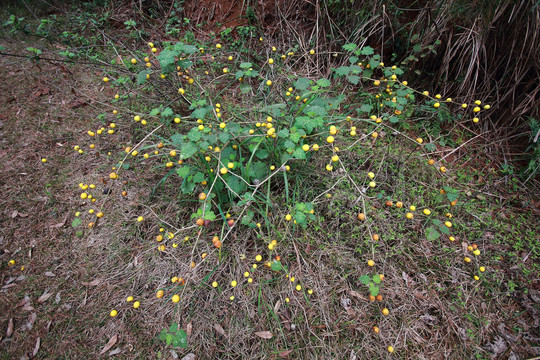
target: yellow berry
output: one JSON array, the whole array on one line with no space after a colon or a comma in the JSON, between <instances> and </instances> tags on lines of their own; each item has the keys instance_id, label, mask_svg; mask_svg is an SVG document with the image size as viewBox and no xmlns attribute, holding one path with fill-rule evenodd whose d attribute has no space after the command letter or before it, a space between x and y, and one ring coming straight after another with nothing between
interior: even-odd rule
<instances>
[{"instance_id":1,"label":"yellow berry","mask_svg":"<svg viewBox=\"0 0 540 360\"><path fill-rule=\"evenodd\" d=\"M117 316L118 312L116 310L112 310L110 313L110 316L113 317Z\"/></svg>"}]
</instances>

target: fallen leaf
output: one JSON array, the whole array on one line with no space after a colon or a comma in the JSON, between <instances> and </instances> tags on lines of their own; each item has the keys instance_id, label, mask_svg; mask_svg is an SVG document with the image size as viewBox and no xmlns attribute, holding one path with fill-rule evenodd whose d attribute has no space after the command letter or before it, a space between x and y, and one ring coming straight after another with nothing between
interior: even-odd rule
<instances>
[{"instance_id":1,"label":"fallen leaf","mask_svg":"<svg viewBox=\"0 0 540 360\"><path fill-rule=\"evenodd\" d=\"M118 339L118 337L116 333L114 336L110 338L110 339L103 349L101 351L99 355L102 355L112 348L116 343Z\"/></svg>"},{"instance_id":2,"label":"fallen leaf","mask_svg":"<svg viewBox=\"0 0 540 360\"><path fill-rule=\"evenodd\" d=\"M282 352L281 352L277 355L280 357L288 357L288 355L294 350L287 350Z\"/></svg>"},{"instance_id":3,"label":"fallen leaf","mask_svg":"<svg viewBox=\"0 0 540 360\"><path fill-rule=\"evenodd\" d=\"M53 273L49 271L47 272L45 272L44 275L49 277L53 277L57 276Z\"/></svg>"},{"instance_id":4,"label":"fallen leaf","mask_svg":"<svg viewBox=\"0 0 540 360\"><path fill-rule=\"evenodd\" d=\"M55 303L58 304L61 300L60 292L58 292L55 297Z\"/></svg>"},{"instance_id":5,"label":"fallen leaf","mask_svg":"<svg viewBox=\"0 0 540 360\"><path fill-rule=\"evenodd\" d=\"M26 325L29 331L30 330L32 329L37 317L37 315L34 311L30 316L28 321Z\"/></svg>"},{"instance_id":6,"label":"fallen leaf","mask_svg":"<svg viewBox=\"0 0 540 360\"><path fill-rule=\"evenodd\" d=\"M35 308L28 304L26 305L22 308L22 310L29 311L34 311L35 309Z\"/></svg>"},{"instance_id":7,"label":"fallen leaf","mask_svg":"<svg viewBox=\"0 0 540 360\"><path fill-rule=\"evenodd\" d=\"M368 298L365 297L359 293L353 290L351 290L350 289L349 294L352 296L358 299L368 301Z\"/></svg>"},{"instance_id":8,"label":"fallen leaf","mask_svg":"<svg viewBox=\"0 0 540 360\"><path fill-rule=\"evenodd\" d=\"M187 336L190 336L192 333L192 322L191 322L187 324L186 328L186 332Z\"/></svg>"},{"instance_id":9,"label":"fallen leaf","mask_svg":"<svg viewBox=\"0 0 540 360\"><path fill-rule=\"evenodd\" d=\"M111 357L120 353L121 353L121 348L117 348L113 350L107 355L110 357Z\"/></svg>"},{"instance_id":10,"label":"fallen leaf","mask_svg":"<svg viewBox=\"0 0 540 360\"><path fill-rule=\"evenodd\" d=\"M39 337L38 337L36 341L36 342L32 355L34 357L36 356L38 352L40 347L40 343L41 341Z\"/></svg>"},{"instance_id":11,"label":"fallen leaf","mask_svg":"<svg viewBox=\"0 0 540 360\"><path fill-rule=\"evenodd\" d=\"M46 292L49 290L45 290L45 292L39 297L37 301L38 303L42 303L49 299L49 298L54 294Z\"/></svg>"},{"instance_id":12,"label":"fallen leaf","mask_svg":"<svg viewBox=\"0 0 540 360\"><path fill-rule=\"evenodd\" d=\"M30 298L26 295L25 296L15 307L16 308L23 306L24 306L28 303L30 302Z\"/></svg>"},{"instance_id":13,"label":"fallen leaf","mask_svg":"<svg viewBox=\"0 0 540 360\"><path fill-rule=\"evenodd\" d=\"M66 221L68 217L67 215L63 220L63 221L54 225L51 225L50 228L60 228L65 225Z\"/></svg>"},{"instance_id":14,"label":"fallen leaf","mask_svg":"<svg viewBox=\"0 0 540 360\"><path fill-rule=\"evenodd\" d=\"M180 360L194 360L196 359L196 355L192 353L190 353L186 355Z\"/></svg>"},{"instance_id":15,"label":"fallen leaf","mask_svg":"<svg viewBox=\"0 0 540 360\"><path fill-rule=\"evenodd\" d=\"M10 318L7 329L6 334L7 337L10 337L13 333L14 327L13 318Z\"/></svg>"},{"instance_id":16,"label":"fallen leaf","mask_svg":"<svg viewBox=\"0 0 540 360\"><path fill-rule=\"evenodd\" d=\"M100 284L100 280L98 279L96 279L90 282L82 282L83 285L88 286L96 286Z\"/></svg>"},{"instance_id":17,"label":"fallen leaf","mask_svg":"<svg viewBox=\"0 0 540 360\"><path fill-rule=\"evenodd\" d=\"M18 211L16 210L14 210L11 215L11 218L13 218L17 217L18 213Z\"/></svg>"},{"instance_id":18,"label":"fallen leaf","mask_svg":"<svg viewBox=\"0 0 540 360\"><path fill-rule=\"evenodd\" d=\"M216 323L214 325L214 329L219 333L224 336L225 336L225 332L223 328L220 324Z\"/></svg>"},{"instance_id":19,"label":"fallen leaf","mask_svg":"<svg viewBox=\"0 0 540 360\"><path fill-rule=\"evenodd\" d=\"M270 331L262 331L260 332L255 332L255 335L261 338L266 339L270 339L274 336L273 335Z\"/></svg>"},{"instance_id":20,"label":"fallen leaf","mask_svg":"<svg viewBox=\"0 0 540 360\"><path fill-rule=\"evenodd\" d=\"M281 304L281 302L282 301L278 300L275 305L274 308L274 313L278 313L278 309L279 311Z\"/></svg>"}]
</instances>

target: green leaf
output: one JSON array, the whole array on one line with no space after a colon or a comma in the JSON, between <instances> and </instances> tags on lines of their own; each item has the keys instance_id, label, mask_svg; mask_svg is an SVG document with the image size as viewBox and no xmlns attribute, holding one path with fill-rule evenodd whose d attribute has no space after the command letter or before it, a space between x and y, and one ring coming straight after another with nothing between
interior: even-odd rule
<instances>
[{"instance_id":1,"label":"green leaf","mask_svg":"<svg viewBox=\"0 0 540 360\"><path fill-rule=\"evenodd\" d=\"M239 70L235 73L235 76L236 80L237 80L243 77L245 73L243 72L245 71Z\"/></svg>"},{"instance_id":2,"label":"green leaf","mask_svg":"<svg viewBox=\"0 0 540 360\"><path fill-rule=\"evenodd\" d=\"M172 136L171 137L171 142L175 145L179 147L180 147L185 137L184 135L180 134L176 134Z\"/></svg>"},{"instance_id":3,"label":"green leaf","mask_svg":"<svg viewBox=\"0 0 540 360\"><path fill-rule=\"evenodd\" d=\"M280 139L281 138L285 139L289 137L289 130L285 128L285 129L280 130L277 135Z\"/></svg>"},{"instance_id":4,"label":"green leaf","mask_svg":"<svg viewBox=\"0 0 540 360\"><path fill-rule=\"evenodd\" d=\"M362 106L361 104L360 111L363 112L368 113L372 111L373 110L373 106L369 104L363 104Z\"/></svg>"},{"instance_id":5,"label":"green leaf","mask_svg":"<svg viewBox=\"0 0 540 360\"><path fill-rule=\"evenodd\" d=\"M170 328L169 326L169 331L172 333L176 332L178 329L178 323L171 323Z\"/></svg>"},{"instance_id":6,"label":"green leaf","mask_svg":"<svg viewBox=\"0 0 540 360\"><path fill-rule=\"evenodd\" d=\"M450 235L450 231L449 228L444 225L440 225L442 226L439 226L439 231L443 233L443 234Z\"/></svg>"},{"instance_id":7,"label":"green leaf","mask_svg":"<svg viewBox=\"0 0 540 360\"><path fill-rule=\"evenodd\" d=\"M342 66L334 70L337 75L342 76L348 75L350 71L350 68L347 66Z\"/></svg>"},{"instance_id":8,"label":"green leaf","mask_svg":"<svg viewBox=\"0 0 540 360\"><path fill-rule=\"evenodd\" d=\"M372 69L376 69L380 64L380 61L372 59L369 62L370 66Z\"/></svg>"},{"instance_id":9,"label":"green leaf","mask_svg":"<svg viewBox=\"0 0 540 360\"><path fill-rule=\"evenodd\" d=\"M166 343L167 345L171 345L173 338L173 336L171 334L167 333L166 338Z\"/></svg>"},{"instance_id":10,"label":"green leaf","mask_svg":"<svg viewBox=\"0 0 540 360\"><path fill-rule=\"evenodd\" d=\"M243 84L240 84L240 90L243 94L247 94L247 93L251 92L252 88L249 84L245 83L241 83Z\"/></svg>"},{"instance_id":11,"label":"green leaf","mask_svg":"<svg viewBox=\"0 0 540 360\"><path fill-rule=\"evenodd\" d=\"M294 83L294 87L297 89L302 91L307 89L309 87L310 83L310 79L304 78L300 78Z\"/></svg>"},{"instance_id":12,"label":"green leaf","mask_svg":"<svg viewBox=\"0 0 540 360\"><path fill-rule=\"evenodd\" d=\"M301 212L296 212L294 215L294 219L296 220L297 224L301 225L303 229L307 228L307 221L306 214Z\"/></svg>"},{"instance_id":13,"label":"green leaf","mask_svg":"<svg viewBox=\"0 0 540 360\"><path fill-rule=\"evenodd\" d=\"M440 233L435 229L431 227L427 227L429 228L426 228L425 233L427 240L432 241L436 240L440 237Z\"/></svg>"},{"instance_id":14,"label":"green leaf","mask_svg":"<svg viewBox=\"0 0 540 360\"><path fill-rule=\"evenodd\" d=\"M249 174L250 178L252 178L257 179L262 181L266 176L267 174L268 168L265 163L259 161L251 164L249 168Z\"/></svg>"},{"instance_id":15,"label":"green leaf","mask_svg":"<svg viewBox=\"0 0 540 360\"><path fill-rule=\"evenodd\" d=\"M166 107L161 113L161 115L163 118L170 117L174 115L174 113L172 109L168 107Z\"/></svg>"},{"instance_id":16,"label":"green leaf","mask_svg":"<svg viewBox=\"0 0 540 360\"><path fill-rule=\"evenodd\" d=\"M367 46L363 48L362 49L360 52L361 55L373 55L374 53L374 49L371 47Z\"/></svg>"},{"instance_id":17,"label":"green leaf","mask_svg":"<svg viewBox=\"0 0 540 360\"><path fill-rule=\"evenodd\" d=\"M202 172L198 172L196 173L195 173L192 179L192 181L196 183L200 183L204 181L205 179L205 177L203 173Z\"/></svg>"},{"instance_id":18,"label":"green leaf","mask_svg":"<svg viewBox=\"0 0 540 360\"><path fill-rule=\"evenodd\" d=\"M324 79L320 79L315 83L321 87L327 87L331 85L331 83L328 79L322 78Z\"/></svg>"},{"instance_id":19,"label":"green leaf","mask_svg":"<svg viewBox=\"0 0 540 360\"><path fill-rule=\"evenodd\" d=\"M176 52L166 49L162 51L161 52L157 57L160 63L161 69L163 73L167 73L173 71L174 69L175 57L177 54Z\"/></svg>"},{"instance_id":20,"label":"green leaf","mask_svg":"<svg viewBox=\"0 0 540 360\"><path fill-rule=\"evenodd\" d=\"M259 149L255 152L255 156L259 158L260 159L265 159L269 156L269 152L265 149Z\"/></svg>"},{"instance_id":21,"label":"green leaf","mask_svg":"<svg viewBox=\"0 0 540 360\"><path fill-rule=\"evenodd\" d=\"M353 51L357 46L356 44L350 43L348 44L343 45L343 49L347 51Z\"/></svg>"},{"instance_id":22,"label":"green leaf","mask_svg":"<svg viewBox=\"0 0 540 360\"><path fill-rule=\"evenodd\" d=\"M380 284L381 283L381 279L379 275L377 274L375 275L373 275L372 280L372 282L376 284Z\"/></svg>"},{"instance_id":23,"label":"green leaf","mask_svg":"<svg viewBox=\"0 0 540 360\"><path fill-rule=\"evenodd\" d=\"M228 133L225 132L221 133L218 136L219 141L225 144L230 141L229 140L233 137Z\"/></svg>"},{"instance_id":24,"label":"green leaf","mask_svg":"<svg viewBox=\"0 0 540 360\"><path fill-rule=\"evenodd\" d=\"M202 135L201 131L196 127L194 128L193 128L188 132L187 136L190 140L195 142L201 139Z\"/></svg>"},{"instance_id":25,"label":"green leaf","mask_svg":"<svg viewBox=\"0 0 540 360\"><path fill-rule=\"evenodd\" d=\"M248 62L243 62L238 66L243 69L248 69L252 67L252 63Z\"/></svg>"},{"instance_id":26,"label":"green leaf","mask_svg":"<svg viewBox=\"0 0 540 360\"><path fill-rule=\"evenodd\" d=\"M371 281L370 277L367 275L362 275L359 279L359 281L365 285L368 285Z\"/></svg>"},{"instance_id":27,"label":"green leaf","mask_svg":"<svg viewBox=\"0 0 540 360\"><path fill-rule=\"evenodd\" d=\"M184 60L179 60L177 63L181 68L186 69L193 65L193 63L192 61L187 59L182 59Z\"/></svg>"},{"instance_id":28,"label":"green leaf","mask_svg":"<svg viewBox=\"0 0 540 360\"><path fill-rule=\"evenodd\" d=\"M196 46L192 45L184 45L183 48L183 52L187 54L192 54L198 52L199 50Z\"/></svg>"},{"instance_id":29,"label":"green leaf","mask_svg":"<svg viewBox=\"0 0 540 360\"><path fill-rule=\"evenodd\" d=\"M282 108L283 110L286 106L286 104L284 103L279 103L275 104L266 106L262 109L261 108L261 112L266 112L270 113L273 117L277 117L280 116L281 110Z\"/></svg>"},{"instance_id":30,"label":"green leaf","mask_svg":"<svg viewBox=\"0 0 540 360\"><path fill-rule=\"evenodd\" d=\"M178 169L177 168L177 173L180 178L184 178L188 175L190 171L190 167L188 166L184 166Z\"/></svg>"},{"instance_id":31,"label":"green leaf","mask_svg":"<svg viewBox=\"0 0 540 360\"><path fill-rule=\"evenodd\" d=\"M378 295L380 290L378 286L377 287L374 283L370 283L369 288L370 293L372 296L376 296Z\"/></svg>"},{"instance_id":32,"label":"green leaf","mask_svg":"<svg viewBox=\"0 0 540 360\"><path fill-rule=\"evenodd\" d=\"M241 222L242 225L248 225L252 221L254 214L254 212L252 211L248 211L248 213L242 217Z\"/></svg>"},{"instance_id":33,"label":"green leaf","mask_svg":"<svg viewBox=\"0 0 540 360\"><path fill-rule=\"evenodd\" d=\"M281 262L277 260L274 260L271 265L271 269L276 272L282 270L283 267Z\"/></svg>"},{"instance_id":34,"label":"green leaf","mask_svg":"<svg viewBox=\"0 0 540 360\"><path fill-rule=\"evenodd\" d=\"M167 329L165 328L163 329L162 329L160 333L158 338L160 339L158 340L166 341L166 337L168 333Z\"/></svg>"},{"instance_id":35,"label":"green leaf","mask_svg":"<svg viewBox=\"0 0 540 360\"><path fill-rule=\"evenodd\" d=\"M389 117L389 121L392 123L398 123L400 121L398 117L394 116L390 116L392 117Z\"/></svg>"},{"instance_id":36,"label":"green leaf","mask_svg":"<svg viewBox=\"0 0 540 360\"><path fill-rule=\"evenodd\" d=\"M206 210L203 217L205 220L209 220L212 221L216 219L216 216L214 212L210 210ZM202 209L199 209L198 213L200 212L199 218L200 217L202 216Z\"/></svg>"},{"instance_id":37,"label":"green leaf","mask_svg":"<svg viewBox=\"0 0 540 360\"><path fill-rule=\"evenodd\" d=\"M144 84L147 80L147 74L148 74L151 72L147 70L142 70L137 76L137 84L140 85Z\"/></svg>"},{"instance_id":38,"label":"green leaf","mask_svg":"<svg viewBox=\"0 0 540 360\"><path fill-rule=\"evenodd\" d=\"M173 336L172 346L175 347L187 348L187 333L183 330L181 329L176 332L176 336L174 338Z\"/></svg>"},{"instance_id":39,"label":"green leaf","mask_svg":"<svg viewBox=\"0 0 540 360\"><path fill-rule=\"evenodd\" d=\"M297 149L293 152L292 157L298 159L306 159L306 153L303 149L299 147L300 148L295 148Z\"/></svg>"},{"instance_id":40,"label":"green leaf","mask_svg":"<svg viewBox=\"0 0 540 360\"><path fill-rule=\"evenodd\" d=\"M191 116L196 119L203 119L205 116L207 112L206 108L197 108L199 109L195 109L192 113Z\"/></svg>"},{"instance_id":41,"label":"green leaf","mask_svg":"<svg viewBox=\"0 0 540 360\"><path fill-rule=\"evenodd\" d=\"M349 75L348 77L347 75L347 80L353 84L356 85L359 83L360 79L360 77L356 75Z\"/></svg>"},{"instance_id":42,"label":"green leaf","mask_svg":"<svg viewBox=\"0 0 540 360\"><path fill-rule=\"evenodd\" d=\"M230 176L226 181L227 184L232 191L238 195L242 194L246 191L247 187L246 183L239 178L234 176Z\"/></svg>"},{"instance_id":43,"label":"green leaf","mask_svg":"<svg viewBox=\"0 0 540 360\"><path fill-rule=\"evenodd\" d=\"M78 217L77 217L72 221L71 226L74 228L78 227L80 224L81 226L82 220Z\"/></svg>"},{"instance_id":44,"label":"green leaf","mask_svg":"<svg viewBox=\"0 0 540 360\"><path fill-rule=\"evenodd\" d=\"M308 115L313 116L323 116L327 115L327 111L325 110L323 106L315 105L311 104L313 105L308 105L304 108L303 112Z\"/></svg>"},{"instance_id":45,"label":"green leaf","mask_svg":"<svg viewBox=\"0 0 540 360\"><path fill-rule=\"evenodd\" d=\"M312 129L320 127L324 124L324 119L321 117L315 117L311 118L311 117L302 116L297 118L295 123L294 126L300 129L304 129L308 135L309 134L314 130Z\"/></svg>"},{"instance_id":46,"label":"green leaf","mask_svg":"<svg viewBox=\"0 0 540 360\"><path fill-rule=\"evenodd\" d=\"M184 144L183 145L181 151L180 157L181 159L185 159L189 158L195 154L198 150L197 145L193 142L189 142Z\"/></svg>"}]
</instances>

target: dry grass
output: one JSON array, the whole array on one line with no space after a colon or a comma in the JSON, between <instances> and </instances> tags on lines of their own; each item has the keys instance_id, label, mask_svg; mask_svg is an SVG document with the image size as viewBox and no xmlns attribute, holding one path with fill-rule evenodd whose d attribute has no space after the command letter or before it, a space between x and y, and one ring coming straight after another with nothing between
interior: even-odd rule
<instances>
[{"instance_id":1,"label":"dry grass","mask_svg":"<svg viewBox=\"0 0 540 360\"><path fill-rule=\"evenodd\" d=\"M101 75L82 67L23 63L0 57L1 104L7 104L2 130L0 183L1 243L3 247L1 285L13 280L14 286L1 289L0 325L4 330L13 318L15 333L2 339L1 358L18 358L33 351L37 337L41 342L37 358L96 358L111 336L118 335L118 341L110 350L120 349L119 358L156 358L159 350L168 358L174 357L155 336L173 321L188 331L189 350L201 359L292 358L312 359L373 358L430 359L497 358L538 355L539 332L536 232L537 214L521 203L532 198L524 192L505 194L489 182L497 177L484 171L494 166L470 149L456 152L448 179L425 165L425 159L406 143L382 137L379 147L368 141L342 158L352 164L349 173L321 174L322 162L305 169L297 169L295 194L302 200L331 187L332 198L318 197L316 210L320 217L308 230L294 229L283 221L288 199L280 198L278 185L268 222L271 231L237 228L218 254L209 239L222 228L216 221L199 234L190 230L177 236L178 248L159 253L154 239L165 222L167 230L189 224L193 206L179 200L176 182L170 179L150 197L150 189L165 175L162 167L135 168L122 173L127 184L102 182L122 152L119 145L138 135L124 125L105 146L112 156L77 155L72 149L74 144L87 145L86 129L98 125L97 115L110 109L104 105L113 94L98 85ZM405 203L432 206L440 186L449 184L463 191L475 190L454 209L457 242L425 240L422 221L403 222L403 214L372 194L361 196L355 188L365 186L365 172L377 168L381 190ZM97 227L78 239L69 225L76 210L86 209L78 198L77 183L90 181L113 190L104 208L106 215ZM272 238L279 241L277 249L292 276L304 287L300 293L283 273L273 273L260 264L257 271L250 270L256 254L269 255L266 246ZM381 302L369 302L367 288L358 281L360 275L374 272L365 263L377 251L377 271L385 274ZM463 265L463 242L477 243L482 250L481 260L489 269L482 281L471 280L475 267ZM472 187L472 178L461 179L465 165L478 167L485 178ZM125 300L128 295L142 302L140 309L133 309ZM364 209L363 198L369 217L363 224L355 218ZM171 285L172 275L185 278L185 286ZM255 336L258 331L271 331L274 338L267 340ZM37 300L46 289L54 295L40 305ZM28 295L33 309L16 306ZM248 286L243 274L249 269L255 282ZM165 299L156 299L155 291L166 287ZM177 292L182 300L175 306L168 299ZM369 240L374 230L382 236L377 244ZM25 325L34 312L37 316L31 330ZM320 189L304 188L304 183L319 183ZM2 39L10 48L27 46ZM518 239L531 241L517 251ZM113 307L120 312L116 319L108 316ZM5 265L11 257L18 261L15 267ZM235 278L240 283L235 289L227 285ZM397 354L389 355L385 347L394 346ZM140 214L147 220L139 224L135 220ZM377 336L371 329L376 325L382 330ZM388 317L381 314L383 306L390 310ZM210 286L213 280L221 284L217 290ZM488 197L489 201L477 201L477 195ZM41 164L40 157L48 157L49 163ZM125 199L119 193L125 189L129 192ZM510 282L517 284L517 290L510 290ZM310 296L303 290L314 289Z\"/></svg>"}]
</instances>

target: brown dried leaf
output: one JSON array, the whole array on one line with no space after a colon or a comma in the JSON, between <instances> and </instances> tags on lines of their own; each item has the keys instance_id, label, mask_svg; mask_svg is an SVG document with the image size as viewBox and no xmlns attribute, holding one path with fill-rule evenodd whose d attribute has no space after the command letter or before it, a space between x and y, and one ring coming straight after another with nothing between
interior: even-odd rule
<instances>
[{"instance_id":1,"label":"brown dried leaf","mask_svg":"<svg viewBox=\"0 0 540 360\"><path fill-rule=\"evenodd\" d=\"M116 333L114 336L110 338L110 339L103 349L101 351L99 355L103 355L105 353L115 345L118 339L118 335Z\"/></svg>"},{"instance_id":2,"label":"brown dried leaf","mask_svg":"<svg viewBox=\"0 0 540 360\"><path fill-rule=\"evenodd\" d=\"M36 342L32 355L34 357L36 356L38 352L40 347L40 343L41 341L39 337L38 337L36 341Z\"/></svg>"},{"instance_id":3,"label":"brown dried leaf","mask_svg":"<svg viewBox=\"0 0 540 360\"><path fill-rule=\"evenodd\" d=\"M42 303L49 299L49 298L54 294L46 292L49 290L45 290L45 292L38 298L37 302L41 304Z\"/></svg>"},{"instance_id":4,"label":"brown dried leaf","mask_svg":"<svg viewBox=\"0 0 540 360\"><path fill-rule=\"evenodd\" d=\"M288 355L294 350L285 350L287 351L280 352L278 355L278 357L288 357Z\"/></svg>"},{"instance_id":5,"label":"brown dried leaf","mask_svg":"<svg viewBox=\"0 0 540 360\"><path fill-rule=\"evenodd\" d=\"M370 300L359 293L353 290L350 290L348 294L360 300L368 301Z\"/></svg>"},{"instance_id":6,"label":"brown dried leaf","mask_svg":"<svg viewBox=\"0 0 540 360\"><path fill-rule=\"evenodd\" d=\"M194 360L196 359L196 355L192 353L190 353L186 355L180 360Z\"/></svg>"},{"instance_id":7,"label":"brown dried leaf","mask_svg":"<svg viewBox=\"0 0 540 360\"><path fill-rule=\"evenodd\" d=\"M278 300L275 305L274 308L274 313L278 313L279 310L281 305L281 301L279 300Z\"/></svg>"},{"instance_id":8,"label":"brown dried leaf","mask_svg":"<svg viewBox=\"0 0 540 360\"><path fill-rule=\"evenodd\" d=\"M9 337L13 334L14 326L13 318L10 318L7 329L6 334L7 337Z\"/></svg>"},{"instance_id":9,"label":"brown dried leaf","mask_svg":"<svg viewBox=\"0 0 540 360\"><path fill-rule=\"evenodd\" d=\"M260 332L255 332L255 335L261 338L266 339L270 339L274 336L273 335L270 331L262 331Z\"/></svg>"},{"instance_id":10,"label":"brown dried leaf","mask_svg":"<svg viewBox=\"0 0 540 360\"><path fill-rule=\"evenodd\" d=\"M30 330L32 329L37 317L37 315L34 311L30 316L28 321L26 325L29 331Z\"/></svg>"},{"instance_id":11,"label":"brown dried leaf","mask_svg":"<svg viewBox=\"0 0 540 360\"><path fill-rule=\"evenodd\" d=\"M57 276L53 273L49 271L47 272L45 272L44 275L48 277L53 277Z\"/></svg>"},{"instance_id":12,"label":"brown dried leaf","mask_svg":"<svg viewBox=\"0 0 540 360\"><path fill-rule=\"evenodd\" d=\"M119 347L111 351L108 355L110 357L114 356L121 353L122 351L123 350Z\"/></svg>"},{"instance_id":13,"label":"brown dried leaf","mask_svg":"<svg viewBox=\"0 0 540 360\"><path fill-rule=\"evenodd\" d=\"M28 303L30 302L30 298L26 295L25 296L15 307L16 308L23 306L24 306Z\"/></svg>"},{"instance_id":14,"label":"brown dried leaf","mask_svg":"<svg viewBox=\"0 0 540 360\"><path fill-rule=\"evenodd\" d=\"M187 324L186 327L186 332L187 336L191 336L192 332L192 322L191 322Z\"/></svg>"},{"instance_id":15,"label":"brown dried leaf","mask_svg":"<svg viewBox=\"0 0 540 360\"><path fill-rule=\"evenodd\" d=\"M96 286L100 284L100 280L98 279L96 279L90 282L82 282L82 285L89 286Z\"/></svg>"},{"instance_id":16,"label":"brown dried leaf","mask_svg":"<svg viewBox=\"0 0 540 360\"><path fill-rule=\"evenodd\" d=\"M220 324L216 323L214 325L214 329L219 333L224 336L225 336L225 332L223 328Z\"/></svg>"},{"instance_id":17,"label":"brown dried leaf","mask_svg":"<svg viewBox=\"0 0 540 360\"><path fill-rule=\"evenodd\" d=\"M50 228L60 228L64 226L67 220L68 216L65 216L62 222L58 223L54 225L51 225Z\"/></svg>"}]
</instances>

